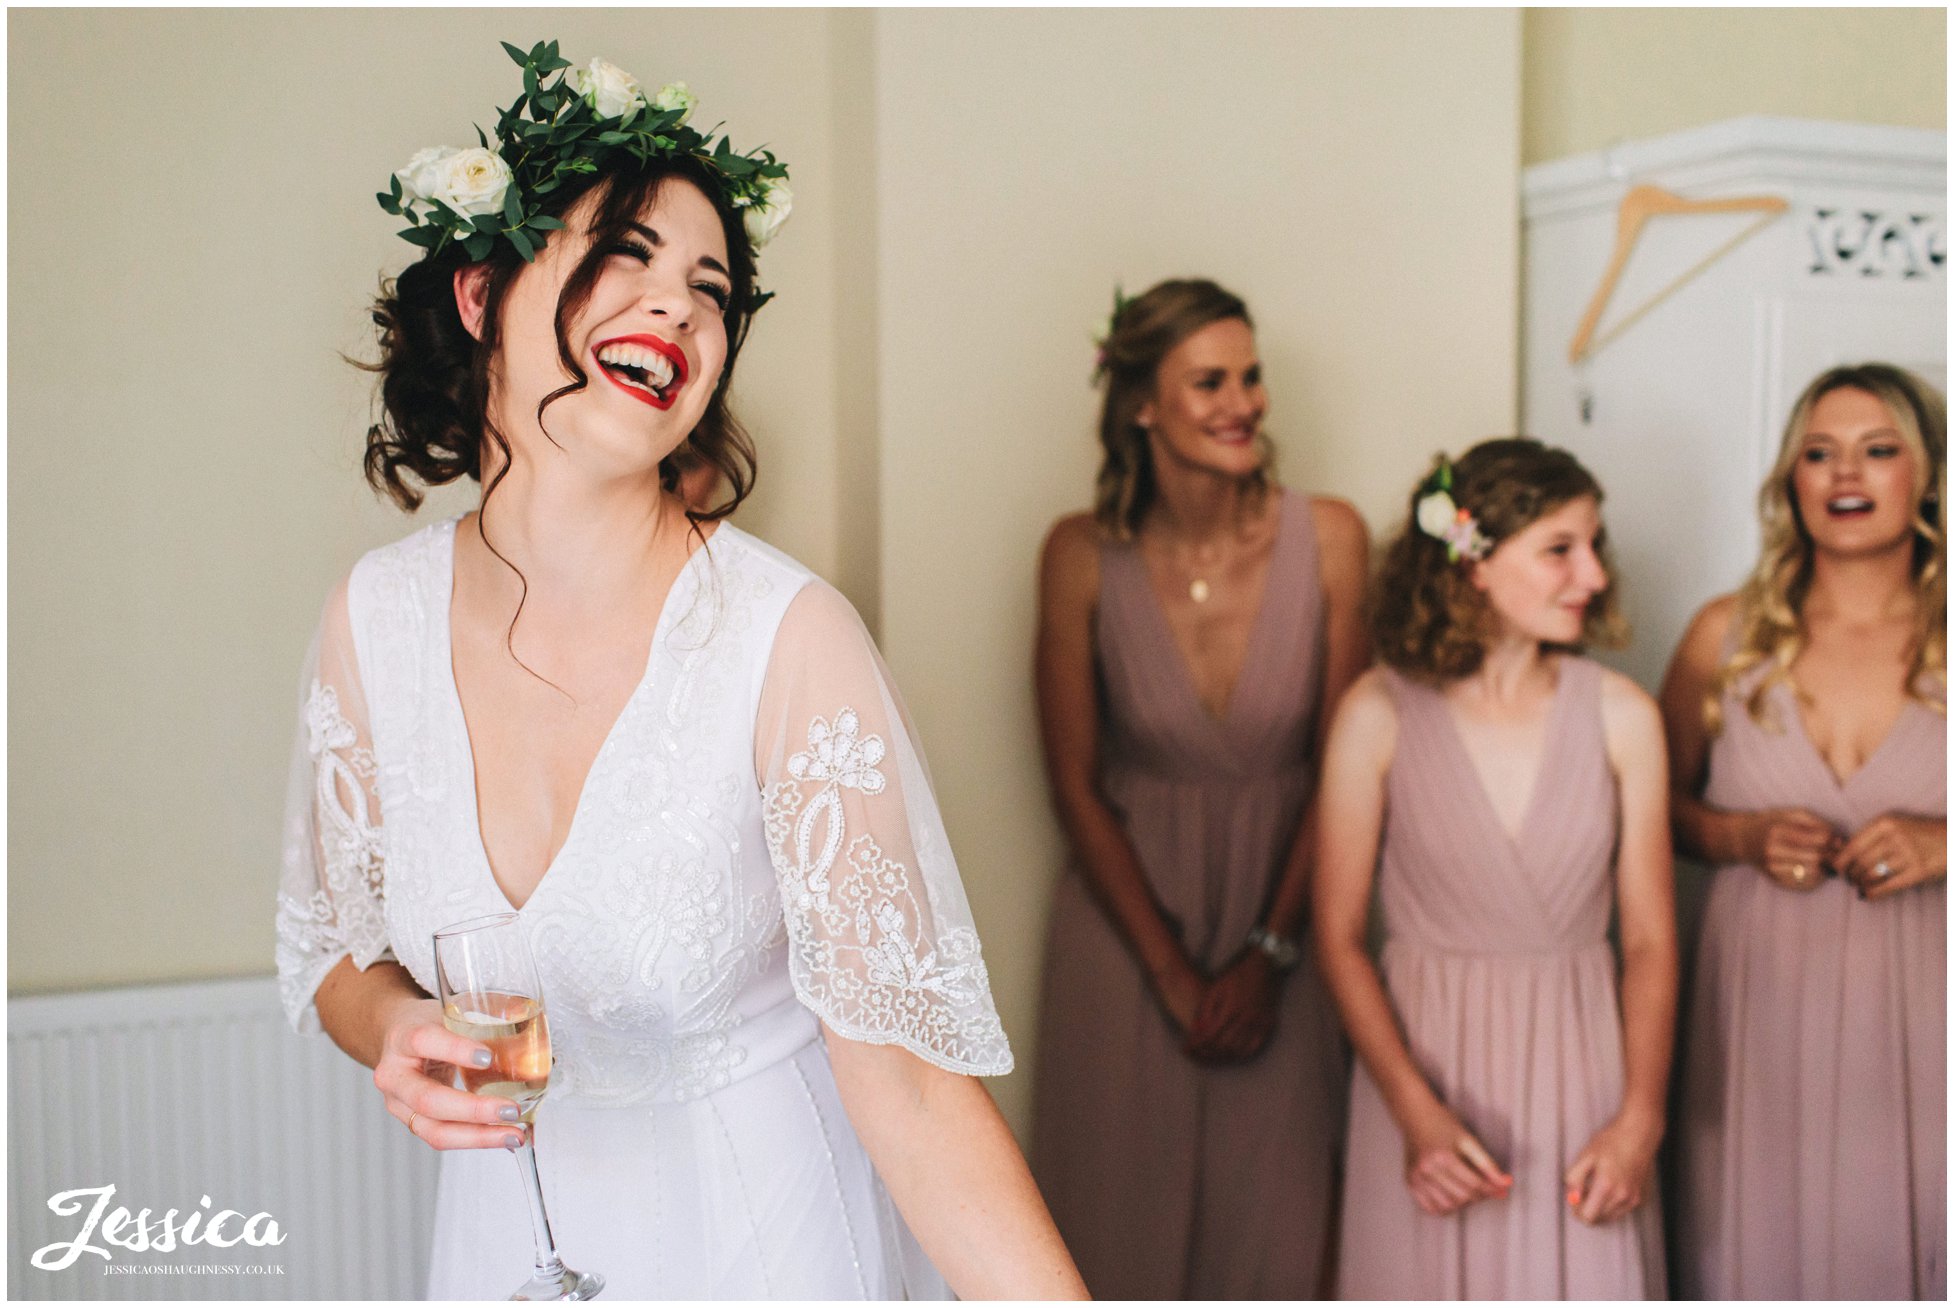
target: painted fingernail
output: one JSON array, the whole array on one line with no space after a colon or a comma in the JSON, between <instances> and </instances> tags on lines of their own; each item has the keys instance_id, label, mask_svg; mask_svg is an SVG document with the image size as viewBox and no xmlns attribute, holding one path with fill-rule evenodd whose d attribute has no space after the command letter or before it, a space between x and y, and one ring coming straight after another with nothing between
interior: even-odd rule
<instances>
[{"instance_id":1,"label":"painted fingernail","mask_svg":"<svg viewBox=\"0 0 1954 1308\"><path fill-rule=\"evenodd\" d=\"M518 1135L505 1136L503 1142L503 1147L508 1150L513 1151L519 1149L522 1144L522 1137Z\"/></svg>"},{"instance_id":2,"label":"painted fingernail","mask_svg":"<svg viewBox=\"0 0 1954 1308\"><path fill-rule=\"evenodd\" d=\"M485 1049L475 1051L470 1057L473 1064L481 1069L491 1066L492 1058L490 1051Z\"/></svg>"},{"instance_id":3,"label":"painted fingernail","mask_svg":"<svg viewBox=\"0 0 1954 1308\"><path fill-rule=\"evenodd\" d=\"M503 1121L510 1122L519 1121L521 1113L519 1108L514 1105L508 1105L499 1110L498 1115Z\"/></svg>"},{"instance_id":4,"label":"painted fingernail","mask_svg":"<svg viewBox=\"0 0 1954 1308\"><path fill-rule=\"evenodd\" d=\"M1578 1206L1580 1196L1578 1190L1570 1188L1567 1193L1567 1201L1570 1206Z\"/></svg>"}]
</instances>

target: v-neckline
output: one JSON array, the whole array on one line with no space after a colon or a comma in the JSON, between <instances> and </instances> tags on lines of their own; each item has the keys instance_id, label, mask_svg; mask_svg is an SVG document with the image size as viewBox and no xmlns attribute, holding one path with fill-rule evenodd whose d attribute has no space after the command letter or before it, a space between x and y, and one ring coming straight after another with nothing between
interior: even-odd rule
<instances>
[{"instance_id":1,"label":"v-neckline","mask_svg":"<svg viewBox=\"0 0 1954 1308\"><path fill-rule=\"evenodd\" d=\"M1136 541L1133 548L1133 561L1139 573L1139 580L1148 595L1149 607L1171 651L1181 685L1199 716L1217 730L1224 730L1230 725L1254 660L1263 641L1263 630L1269 620L1270 584L1288 528L1289 490L1277 490L1276 528L1256 610L1239 667L1220 714L1213 713L1202 700L1190 663L1176 636L1157 588L1153 586L1146 562Z\"/></svg>"},{"instance_id":2,"label":"v-neckline","mask_svg":"<svg viewBox=\"0 0 1954 1308\"><path fill-rule=\"evenodd\" d=\"M1852 785L1881 759L1898 736L1915 703L1910 695L1903 700L1900 710L1874 748L1848 777L1841 778L1816 743L1805 720L1795 687L1787 680L1779 684L1782 700L1809 757L1838 794L1844 795Z\"/></svg>"},{"instance_id":3,"label":"v-neckline","mask_svg":"<svg viewBox=\"0 0 1954 1308\"><path fill-rule=\"evenodd\" d=\"M619 730L652 677L678 592L690 582L694 561L708 552L706 547L728 524L721 523L700 547L691 551L675 574L663 597L647 652L645 668L605 734L582 779L563 841L551 854L540 877L519 905L512 899L496 873L483 836L475 752L453 665L453 631L452 608L455 586L456 539L461 518L449 522L448 557L441 573L446 578L446 593L438 601L440 648L435 652L443 672L444 687L459 730L461 750L466 760L466 798L469 824L480 867L494 893L512 912L523 913L548 883L576 838L592 781L610 753Z\"/></svg>"},{"instance_id":4,"label":"v-neckline","mask_svg":"<svg viewBox=\"0 0 1954 1308\"><path fill-rule=\"evenodd\" d=\"M1546 715L1541 756L1517 831L1509 830L1501 818L1485 779L1467 745L1452 706L1442 690L1433 689L1438 711L1444 720L1451 740L1472 780L1481 810L1493 830L1503 837L1509 849L1519 856L1523 853L1548 787L1560 747L1561 723L1569 693L1570 666L1569 656L1561 655L1556 666L1556 683Z\"/></svg>"}]
</instances>

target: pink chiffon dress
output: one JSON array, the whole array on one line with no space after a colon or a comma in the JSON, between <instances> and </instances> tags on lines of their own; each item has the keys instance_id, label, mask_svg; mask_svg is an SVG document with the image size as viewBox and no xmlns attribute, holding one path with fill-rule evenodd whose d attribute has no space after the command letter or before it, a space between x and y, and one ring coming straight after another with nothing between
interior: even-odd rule
<instances>
[{"instance_id":1,"label":"pink chiffon dress","mask_svg":"<svg viewBox=\"0 0 1954 1308\"><path fill-rule=\"evenodd\" d=\"M1278 1027L1267 1048L1244 1065L1208 1066L1193 1062L1077 868L1070 868L1057 888L1046 961L1036 1094L1033 1169L1089 1289L1100 1299L1312 1298L1320 1295L1346 1066L1332 1002L1316 968L1307 962L1284 979ZM1103 545L1095 640L1101 687L1101 780L1154 892L1197 964L1212 971L1232 960L1256 925L1293 846L1314 772L1313 739L1323 664L1322 601L1314 524L1308 496L1285 491L1262 605L1236 687L1220 721L1199 700L1138 552L1133 545Z\"/></svg>"},{"instance_id":2,"label":"pink chiffon dress","mask_svg":"<svg viewBox=\"0 0 1954 1308\"><path fill-rule=\"evenodd\" d=\"M1752 865L1729 865L1713 873L1682 1045L1682 1104L1678 1116L1678 1278L1686 1296L1707 1298L1946 1299L1946 887L1941 881L1868 903L1843 878L1829 878L1810 892L1788 891ZM1910 699L1877 752L1841 783L1808 738L1790 689L1781 683L1769 693L1770 726L1755 721L1743 705L1751 687L1740 685L1724 702L1724 727L1711 746L1705 802L1732 811L1802 806L1847 836L1883 813L1945 818L1946 717Z\"/></svg>"},{"instance_id":3,"label":"pink chiffon dress","mask_svg":"<svg viewBox=\"0 0 1954 1308\"><path fill-rule=\"evenodd\" d=\"M1366 1299L1643 1299L1665 1294L1660 1222L1654 1198L1621 1220L1590 1228L1566 1204L1563 1175L1593 1134L1620 1111L1624 1086L1624 1055L1615 956L1608 940L1619 807L1600 715L1601 667L1585 658L1563 657L1549 718L1545 753L1518 839L1502 827L1440 691L1385 671L1399 719L1377 881L1386 932L1380 971L1413 1058L1434 1089L1515 1179L1511 1193L1438 1218L1419 1210L1405 1184L1404 1138L1361 1062L1353 1075L1339 1265L1339 1297Z\"/></svg>"}]
</instances>

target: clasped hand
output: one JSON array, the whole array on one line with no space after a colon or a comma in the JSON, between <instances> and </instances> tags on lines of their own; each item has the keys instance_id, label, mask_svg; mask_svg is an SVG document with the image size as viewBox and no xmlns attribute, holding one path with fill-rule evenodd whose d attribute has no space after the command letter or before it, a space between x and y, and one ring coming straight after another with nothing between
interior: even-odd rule
<instances>
[{"instance_id":1,"label":"clasped hand","mask_svg":"<svg viewBox=\"0 0 1954 1308\"><path fill-rule=\"evenodd\" d=\"M1632 1212L1646 1200L1652 1179L1655 1154L1661 1138L1661 1127L1640 1124L1626 1116L1619 1116L1596 1133L1565 1174L1566 1198L1579 1220L1591 1226L1612 1222Z\"/></svg>"},{"instance_id":2,"label":"clasped hand","mask_svg":"<svg viewBox=\"0 0 1954 1308\"><path fill-rule=\"evenodd\" d=\"M1216 1064L1245 1061L1258 1055L1267 1044L1275 1029L1280 993L1280 978L1268 958L1255 949L1245 949L1215 977L1205 979L1190 964L1178 969L1160 985L1162 1003L1183 1037L1183 1053L1196 1061Z\"/></svg>"},{"instance_id":3,"label":"clasped hand","mask_svg":"<svg viewBox=\"0 0 1954 1308\"><path fill-rule=\"evenodd\" d=\"M1751 860L1779 885L1797 892L1816 890L1829 870L1849 880L1869 902L1945 877L1945 822L1886 814L1872 820L1849 838L1842 838L1828 823L1805 809L1766 810L1753 815Z\"/></svg>"}]
</instances>

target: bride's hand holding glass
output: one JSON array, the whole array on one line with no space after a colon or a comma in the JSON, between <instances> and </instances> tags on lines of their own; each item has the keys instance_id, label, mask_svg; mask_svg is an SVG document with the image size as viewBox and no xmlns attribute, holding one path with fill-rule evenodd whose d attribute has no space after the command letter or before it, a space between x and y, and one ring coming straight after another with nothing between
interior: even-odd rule
<instances>
[{"instance_id":1,"label":"bride's hand holding glass","mask_svg":"<svg viewBox=\"0 0 1954 1308\"><path fill-rule=\"evenodd\" d=\"M381 1056L374 1070L374 1083L384 1096L388 1111L420 1139L436 1149L513 1148L521 1144L521 1110L513 1099L472 1094L455 1087L453 1069L463 1067L488 1068L492 1056L487 1045L450 1032L443 1023L441 1002L433 999L401 999L385 1020Z\"/></svg>"}]
</instances>

